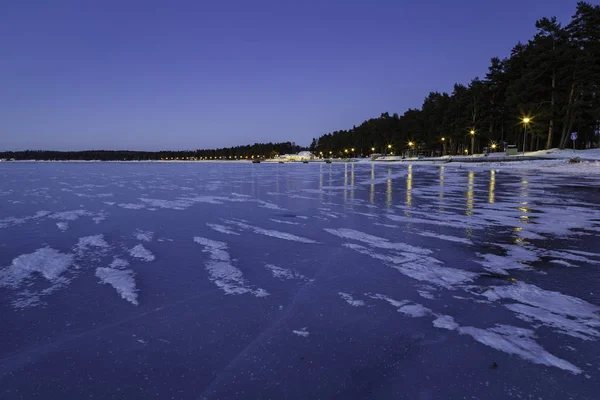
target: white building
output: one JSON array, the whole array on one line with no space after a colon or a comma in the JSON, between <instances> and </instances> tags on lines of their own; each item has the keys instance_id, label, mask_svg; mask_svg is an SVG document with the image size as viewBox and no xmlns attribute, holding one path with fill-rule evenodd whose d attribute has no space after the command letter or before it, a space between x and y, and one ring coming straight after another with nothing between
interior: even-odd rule
<instances>
[{"instance_id":1,"label":"white building","mask_svg":"<svg viewBox=\"0 0 600 400\"><path fill-rule=\"evenodd\" d=\"M308 151L302 151L297 154L285 154L278 157L279 160L286 161L308 161L318 159L315 155Z\"/></svg>"}]
</instances>

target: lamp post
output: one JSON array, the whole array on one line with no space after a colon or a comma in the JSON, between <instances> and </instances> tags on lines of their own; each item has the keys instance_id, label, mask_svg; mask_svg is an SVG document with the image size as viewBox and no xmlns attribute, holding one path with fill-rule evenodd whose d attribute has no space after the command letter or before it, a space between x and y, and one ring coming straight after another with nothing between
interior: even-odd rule
<instances>
[{"instance_id":1,"label":"lamp post","mask_svg":"<svg viewBox=\"0 0 600 400\"><path fill-rule=\"evenodd\" d=\"M530 124L531 119L528 117L524 117L522 120L522 122L524 126L524 130L523 147L523 155L525 155L526 147L527 129L529 122Z\"/></svg>"},{"instance_id":2,"label":"lamp post","mask_svg":"<svg viewBox=\"0 0 600 400\"><path fill-rule=\"evenodd\" d=\"M392 145L390 144L389 143L387 147L388 149L388 153L391 153Z\"/></svg>"},{"instance_id":3,"label":"lamp post","mask_svg":"<svg viewBox=\"0 0 600 400\"><path fill-rule=\"evenodd\" d=\"M410 141L408 143L411 155L410 153L411 157L412 155L412 150L414 146L414 142Z\"/></svg>"},{"instance_id":4,"label":"lamp post","mask_svg":"<svg viewBox=\"0 0 600 400\"><path fill-rule=\"evenodd\" d=\"M471 138L471 155L474 156L474 142L475 130L473 129L472 128L470 132Z\"/></svg>"},{"instance_id":5,"label":"lamp post","mask_svg":"<svg viewBox=\"0 0 600 400\"><path fill-rule=\"evenodd\" d=\"M355 148L351 148L351 153L352 157L355 157Z\"/></svg>"},{"instance_id":6,"label":"lamp post","mask_svg":"<svg viewBox=\"0 0 600 400\"><path fill-rule=\"evenodd\" d=\"M442 137L441 139L443 147L442 156L445 156L446 152L446 144L445 137Z\"/></svg>"}]
</instances>

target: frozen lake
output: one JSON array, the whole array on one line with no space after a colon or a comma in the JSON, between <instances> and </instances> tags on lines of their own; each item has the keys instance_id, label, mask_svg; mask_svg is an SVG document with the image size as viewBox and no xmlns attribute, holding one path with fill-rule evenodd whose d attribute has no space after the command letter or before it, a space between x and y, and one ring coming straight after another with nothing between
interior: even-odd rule
<instances>
[{"instance_id":1,"label":"frozen lake","mask_svg":"<svg viewBox=\"0 0 600 400\"><path fill-rule=\"evenodd\" d=\"M291 398L388 399L597 399L600 380L600 179L451 166L347 164L145 163L0 163L0 399L66 398L157 399Z\"/></svg>"}]
</instances>

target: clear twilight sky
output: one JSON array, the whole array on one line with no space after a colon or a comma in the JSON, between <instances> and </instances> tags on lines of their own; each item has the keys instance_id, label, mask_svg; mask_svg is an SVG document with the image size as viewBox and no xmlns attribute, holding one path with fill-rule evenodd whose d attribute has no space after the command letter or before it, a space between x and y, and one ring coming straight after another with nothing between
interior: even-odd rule
<instances>
[{"instance_id":1,"label":"clear twilight sky","mask_svg":"<svg viewBox=\"0 0 600 400\"><path fill-rule=\"evenodd\" d=\"M111 149L150 150L212 148L261 142L292 141L307 146L312 138L338 129L348 129L385 111L402 113L409 108L419 107L430 91L451 91L455 82L466 84L473 78L485 76L491 56L506 57L518 41L526 42L535 32L535 21L544 16L555 16L565 24L575 11L576 0L358 0L248 1L62 0L6 0L0 2L0 150L46 149L55 150Z\"/></svg>"}]
</instances>

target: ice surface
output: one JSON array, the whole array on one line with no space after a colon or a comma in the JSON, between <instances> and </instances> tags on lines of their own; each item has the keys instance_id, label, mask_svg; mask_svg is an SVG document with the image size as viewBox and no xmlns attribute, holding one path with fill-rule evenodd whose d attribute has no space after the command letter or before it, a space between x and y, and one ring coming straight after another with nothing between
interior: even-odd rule
<instances>
[{"instance_id":1,"label":"ice surface","mask_svg":"<svg viewBox=\"0 0 600 400\"><path fill-rule=\"evenodd\" d=\"M339 292L340 297L344 300L350 305L354 307L358 307L366 305L364 304L366 303L362 300L358 300L354 299L352 295L347 293L341 292Z\"/></svg>"},{"instance_id":2,"label":"ice surface","mask_svg":"<svg viewBox=\"0 0 600 400\"><path fill-rule=\"evenodd\" d=\"M209 254L209 260L204 264L209 273L209 279L212 281L227 294L242 294L249 293L253 294L257 297L263 297L268 296L268 292L263 289L253 289L248 285L243 277L242 271L234 266L227 249L229 248L226 243L201 237L194 237L194 241L203 247L202 251Z\"/></svg>"},{"instance_id":3,"label":"ice surface","mask_svg":"<svg viewBox=\"0 0 600 400\"><path fill-rule=\"evenodd\" d=\"M129 254L133 257L144 261L150 262L155 260L155 256L141 244L139 244L129 250Z\"/></svg>"},{"instance_id":4,"label":"ice surface","mask_svg":"<svg viewBox=\"0 0 600 400\"><path fill-rule=\"evenodd\" d=\"M118 269L112 268L100 267L96 269L96 275L102 283L109 284L114 288L121 297L135 305L138 305L137 294L137 290L134 277L135 275L133 271L124 269Z\"/></svg>"}]
</instances>

